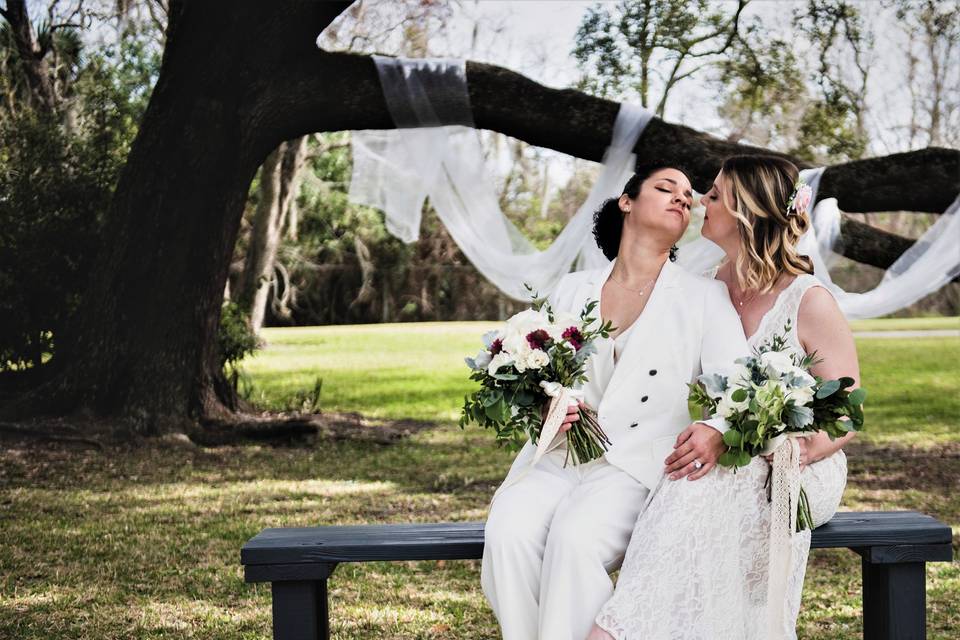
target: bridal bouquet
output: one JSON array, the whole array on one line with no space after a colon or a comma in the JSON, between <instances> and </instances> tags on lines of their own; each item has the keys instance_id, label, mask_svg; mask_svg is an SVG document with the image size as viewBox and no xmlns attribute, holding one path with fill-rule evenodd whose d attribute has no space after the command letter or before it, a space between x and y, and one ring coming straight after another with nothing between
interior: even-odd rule
<instances>
[{"instance_id":1,"label":"bridal bouquet","mask_svg":"<svg viewBox=\"0 0 960 640\"><path fill-rule=\"evenodd\" d=\"M588 356L596 351L594 341L599 337L608 337L613 327L608 321L592 329L597 301L590 301L578 316L570 313L555 313L547 302L534 296L532 308L512 316L500 330L483 335L483 349L473 358L464 359L472 372L469 378L481 384L480 389L467 396L459 423L462 429L470 421L495 430L497 441L515 450L521 448L526 437L539 446L534 461L542 455L558 431L569 405L582 396L579 387L586 381L585 368ZM567 458L577 465L601 457L610 443L591 410L581 410L579 420L566 432ZM540 411L549 399L549 407L545 420Z\"/></svg>"},{"instance_id":2,"label":"bridal bouquet","mask_svg":"<svg viewBox=\"0 0 960 640\"><path fill-rule=\"evenodd\" d=\"M696 384L691 385L690 400L710 413L725 418L730 425L723 438L728 450L719 457L718 465L735 468L746 466L755 456L773 454L789 437L804 437L823 430L833 439L862 428L864 420L862 405L866 396L865 389L848 390L856 382L847 376L833 381L810 375L810 369L817 361L815 353L799 358L784 353L786 342L782 336L775 336L757 349L755 355L739 359L727 374L708 374L699 376ZM806 496L801 487L797 502L796 531L813 527ZM789 321L784 329L787 334L791 329Z\"/></svg>"}]
</instances>

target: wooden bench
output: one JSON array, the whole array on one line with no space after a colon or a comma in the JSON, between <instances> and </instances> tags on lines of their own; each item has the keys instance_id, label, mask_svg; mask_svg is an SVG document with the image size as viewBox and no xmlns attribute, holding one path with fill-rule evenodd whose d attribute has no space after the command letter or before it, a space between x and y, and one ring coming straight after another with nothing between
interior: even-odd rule
<instances>
[{"instance_id":1,"label":"wooden bench","mask_svg":"<svg viewBox=\"0 0 960 640\"><path fill-rule=\"evenodd\" d=\"M274 640L316 640L329 638L327 580L339 563L354 562L459 559L480 559L483 553L484 523L439 523L266 529L243 545L241 556L246 582L272 582ZM925 638L925 562L952 560L951 529L934 518L917 512L842 512L812 534L812 548L850 548L862 557L864 639L869 640L909 640Z\"/></svg>"}]
</instances>

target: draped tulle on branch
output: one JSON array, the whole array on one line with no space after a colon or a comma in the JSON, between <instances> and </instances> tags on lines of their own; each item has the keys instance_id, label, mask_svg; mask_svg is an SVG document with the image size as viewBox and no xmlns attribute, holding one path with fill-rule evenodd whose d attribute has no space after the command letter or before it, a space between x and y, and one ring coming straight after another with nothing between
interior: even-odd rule
<instances>
[{"instance_id":1,"label":"draped tulle on branch","mask_svg":"<svg viewBox=\"0 0 960 640\"><path fill-rule=\"evenodd\" d=\"M621 105L599 177L582 205L547 250L537 250L500 209L497 194L485 166L483 150L473 122L463 60L393 58L374 55L386 102L397 129L352 132L353 170L349 196L352 202L382 209L389 232L407 243L418 240L423 206L427 198L457 245L482 275L512 299L529 300L525 282L546 296L572 267L578 269L598 268L608 263L592 239L592 214L606 198L619 196L636 163L633 150L652 115L646 109L627 103ZM881 284L865 293L846 292L833 282L828 268L837 260L840 241L840 212L835 198L821 200L812 211L812 229L801 239L800 252L812 257L817 277L832 291L848 318L868 318L887 314L912 304L960 275L960 194L946 212L887 271ZM724 253L711 242L702 238L681 245L680 264L699 274L719 264ZM813 188L813 203L823 168L802 171L802 178Z\"/></svg>"}]
</instances>

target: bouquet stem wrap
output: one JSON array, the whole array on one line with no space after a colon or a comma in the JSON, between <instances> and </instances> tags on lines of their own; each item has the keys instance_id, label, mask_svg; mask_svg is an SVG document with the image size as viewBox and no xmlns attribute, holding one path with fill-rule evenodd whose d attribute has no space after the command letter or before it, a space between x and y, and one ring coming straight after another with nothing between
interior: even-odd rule
<instances>
[{"instance_id":1,"label":"bouquet stem wrap","mask_svg":"<svg viewBox=\"0 0 960 640\"><path fill-rule=\"evenodd\" d=\"M770 448L774 448L771 481L771 513L769 547L769 566L767 599L768 637L772 640L787 639L784 633L786 592L794 558L793 536L797 530L798 508L802 489L800 479L800 448L797 438L813 435L809 433L780 435L770 442Z\"/></svg>"},{"instance_id":2,"label":"bouquet stem wrap","mask_svg":"<svg viewBox=\"0 0 960 640\"><path fill-rule=\"evenodd\" d=\"M569 406L577 404L583 397L583 392L565 387L556 382L541 381L540 385L546 395L552 398L544 421L541 429L536 452L531 462L531 466L535 465L550 449L550 445L559 431L567 412Z\"/></svg>"}]
</instances>

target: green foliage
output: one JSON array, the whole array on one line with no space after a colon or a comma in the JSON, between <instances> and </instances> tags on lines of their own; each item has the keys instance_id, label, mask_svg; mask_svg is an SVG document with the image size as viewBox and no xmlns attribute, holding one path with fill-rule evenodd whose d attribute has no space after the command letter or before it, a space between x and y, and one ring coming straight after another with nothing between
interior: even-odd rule
<instances>
[{"instance_id":1,"label":"green foliage","mask_svg":"<svg viewBox=\"0 0 960 640\"><path fill-rule=\"evenodd\" d=\"M622 100L637 96L643 106L653 109L662 117L668 94L673 86L705 65L719 60L718 56L729 46L736 31L735 9L728 11L729 7L718 8L706 0L651 0L640 2L623 0L614 6L599 4L588 10L576 33L573 54L579 65L582 73L578 88L598 96ZM654 89L659 91L660 98L655 100L651 94Z\"/></svg>"},{"instance_id":2,"label":"green foliage","mask_svg":"<svg viewBox=\"0 0 960 640\"><path fill-rule=\"evenodd\" d=\"M227 367L235 371L239 362L246 357L254 353L262 344L252 329L248 315L235 302L226 302L221 309L220 323L218 328L217 341L221 367Z\"/></svg>"},{"instance_id":3,"label":"green foliage","mask_svg":"<svg viewBox=\"0 0 960 640\"><path fill-rule=\"evenodd\" d=\"M160 59L135 37L123 40L120 45L84 57L77 40L58 30L53 37L59 53L68 60L55 68L72 103L53 113L35 108L24 94L24 81L18 73L3 77L0 83L23 99L0 111L0 315L0 371L37 367L55 356L56 339L68 325L77 306L98 247L112 193L147 100ZM6 62L20 72L9 50L5 50ZM2 47L10 44L8 39L0 39Z\"/></svg>"},{"instance_id":4,"label":"green foliage","mask_svg":"<svg viewBox=\"0 0 960 640\"><path fill-rule=\"evenodd\" d=\"M0 316L4 325L0 330L0 370L40 366L53 352L56 337L66 325L77 304L98 243L104 212L109 202L116 166L98 152L100 145L90 136L65 136L58 122L48 116L26 111L14 119L0 121L0 211Z\"/></svg>"}]
</instances>

